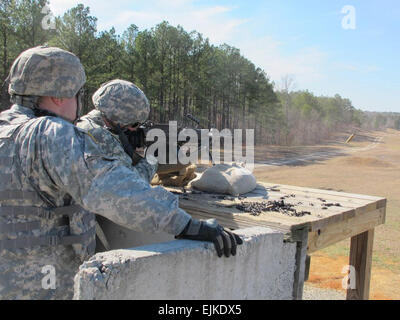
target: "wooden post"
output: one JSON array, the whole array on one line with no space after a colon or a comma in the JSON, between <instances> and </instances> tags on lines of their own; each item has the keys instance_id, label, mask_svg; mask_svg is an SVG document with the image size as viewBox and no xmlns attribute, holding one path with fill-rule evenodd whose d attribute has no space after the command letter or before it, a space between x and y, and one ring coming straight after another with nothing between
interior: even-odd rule
<instances>
[{"instance_id":1,"label":"wooden post","mask_svg":"<svg viewBox=\"0 0 400 320\"><path fill-rule=\"evenodd\" d=\"M355 271L356 281L355 280L356 287L353 289L349 288L347 291L347 300L369 300L370 281L371 273L372 257L373 245L374 233L374 229L370 230L355 236L351 238L350 255L349 265L354 267Z\"/></svg>"},{"instance_id":2,"label":"wooden post","mask_svg":"<svg viewBox=\"0 0 400 320\"><path fill-rule=\"evenodd\" d=\"M293 300L302 300L304 283L306 275L307 246L308 240L308 227L292 231L292 235L296 242L296 270L294 275L293 296Z\"/></svg>"}]
</instances>

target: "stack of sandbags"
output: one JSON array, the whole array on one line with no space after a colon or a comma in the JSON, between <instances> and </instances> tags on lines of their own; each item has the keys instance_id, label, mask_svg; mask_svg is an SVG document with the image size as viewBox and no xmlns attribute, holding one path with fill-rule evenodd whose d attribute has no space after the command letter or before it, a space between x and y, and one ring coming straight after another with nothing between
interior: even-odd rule
<instances>
[{"instance_id":1,"label":"stack of sandbags","mask_svg":"<svg viewBox=\"0 0 400 320\"><path fill-rule=\"evenodd\" d=\"M256 188L257 184L255 176L247 169L239 164L235 163L231 165L225 164L218 164L206 170L199 179L194 180L190 183L192 187L205 192L225 194L236 196L250 192Z\"/></svg>"}]
</instances>

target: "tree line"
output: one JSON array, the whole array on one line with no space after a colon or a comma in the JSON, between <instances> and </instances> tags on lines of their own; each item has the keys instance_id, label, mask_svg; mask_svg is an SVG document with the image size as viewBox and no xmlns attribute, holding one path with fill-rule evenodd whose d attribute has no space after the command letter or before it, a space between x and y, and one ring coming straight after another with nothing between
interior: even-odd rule
<instances>
[{"instance_id":1,"label":"tree line","mask_svg":"<svg viewBox=\"0 0 400 320\"><path fill-rule=\"evenodd\" d=\"M117 78L133 82L143 90L151 103L150 119L160 123L175 120L182 124L188 124L184 116L189 112L200 119L203 127L222 129L250 128L255 130L256 143L281 144L302 144L318 142L345 128L360 127L375 129L389 127L400 129L400 114L369 114L354 108L350 100L339 96L331 97L317 97L307 91L292 91L290 85L290 79L286 78L279 90L268 76L267 72L256 66L242 55L238 49L226 44L218 46L212 44L197 31L187 32L180 26L174 27L165 21L148 30L141 30L133 23L120 35L113 29L97 32L97 17L90 15L90 9L81 4L56 17L54 28L47 29L42 26L48 0L2 0L0 4L0 75L2 83L1 96L1 111L9 107L6 78L12 63L19 53L28 48L44 44L60 47L76 54L84 65L88 81L85 85L84 114L92 109L91 96L103 82Z\"/></svg>"}]
</instances>

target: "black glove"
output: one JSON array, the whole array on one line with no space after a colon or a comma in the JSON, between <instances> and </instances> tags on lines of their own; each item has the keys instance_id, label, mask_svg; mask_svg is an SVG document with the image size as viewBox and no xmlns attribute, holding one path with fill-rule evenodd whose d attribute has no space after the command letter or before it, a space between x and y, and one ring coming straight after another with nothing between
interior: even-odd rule
<instances>
[{"instance_id":1,"label":"black glove","mask_svg":"<svg viewBox=\"0 0 400 320\"><path fill-rule=\"evenodd\" d=\"M216 250L219 257L224 253L227 258L231 255L235 257L236 253L237 245L241 245L243 242L241 238L237 235L223 228L215 219L211 219L203 221L192 219L181 233L174 238L181 239L185 239L203 241L208 241L213 242Z\"/></svg>"}]
</instances>

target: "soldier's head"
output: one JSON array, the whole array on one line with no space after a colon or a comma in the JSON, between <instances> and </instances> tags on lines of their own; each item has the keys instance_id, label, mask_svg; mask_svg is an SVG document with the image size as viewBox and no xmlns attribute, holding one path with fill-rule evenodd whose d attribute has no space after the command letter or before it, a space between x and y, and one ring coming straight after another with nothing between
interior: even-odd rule
<instances>
[{"instance_id":1,"label":"soldier's head","mask_svg":"<svg viewBox=\"0 0 400 320\"><path fill-rule=\"evenodd\" d=\"M39 108L50 111L70 121L76 120L81 106L80 98L82 95L82 88L86 80L84 69L78 58L73 54L67 51L53 47L39 46L27 50L21 53L14 62L11 68L9 76L9 93L11 97L11 101L33 109Z\"/></svg>"},{"instance_id":2,"label":"soldier's head","mask_svg":"<svg viewBox=\"0 0 400 320\"><path fill-rule=\"evenodd\" d=\"M99 89L95 92L92 98L93 103L96 109L100 111L107 124L113 126L117 125L121 128L133 129L148 118L150 111L150 105L148 100L144 93L135 85L128 81L116 79L101 85Z\"/></svg>"}]
</instances>

